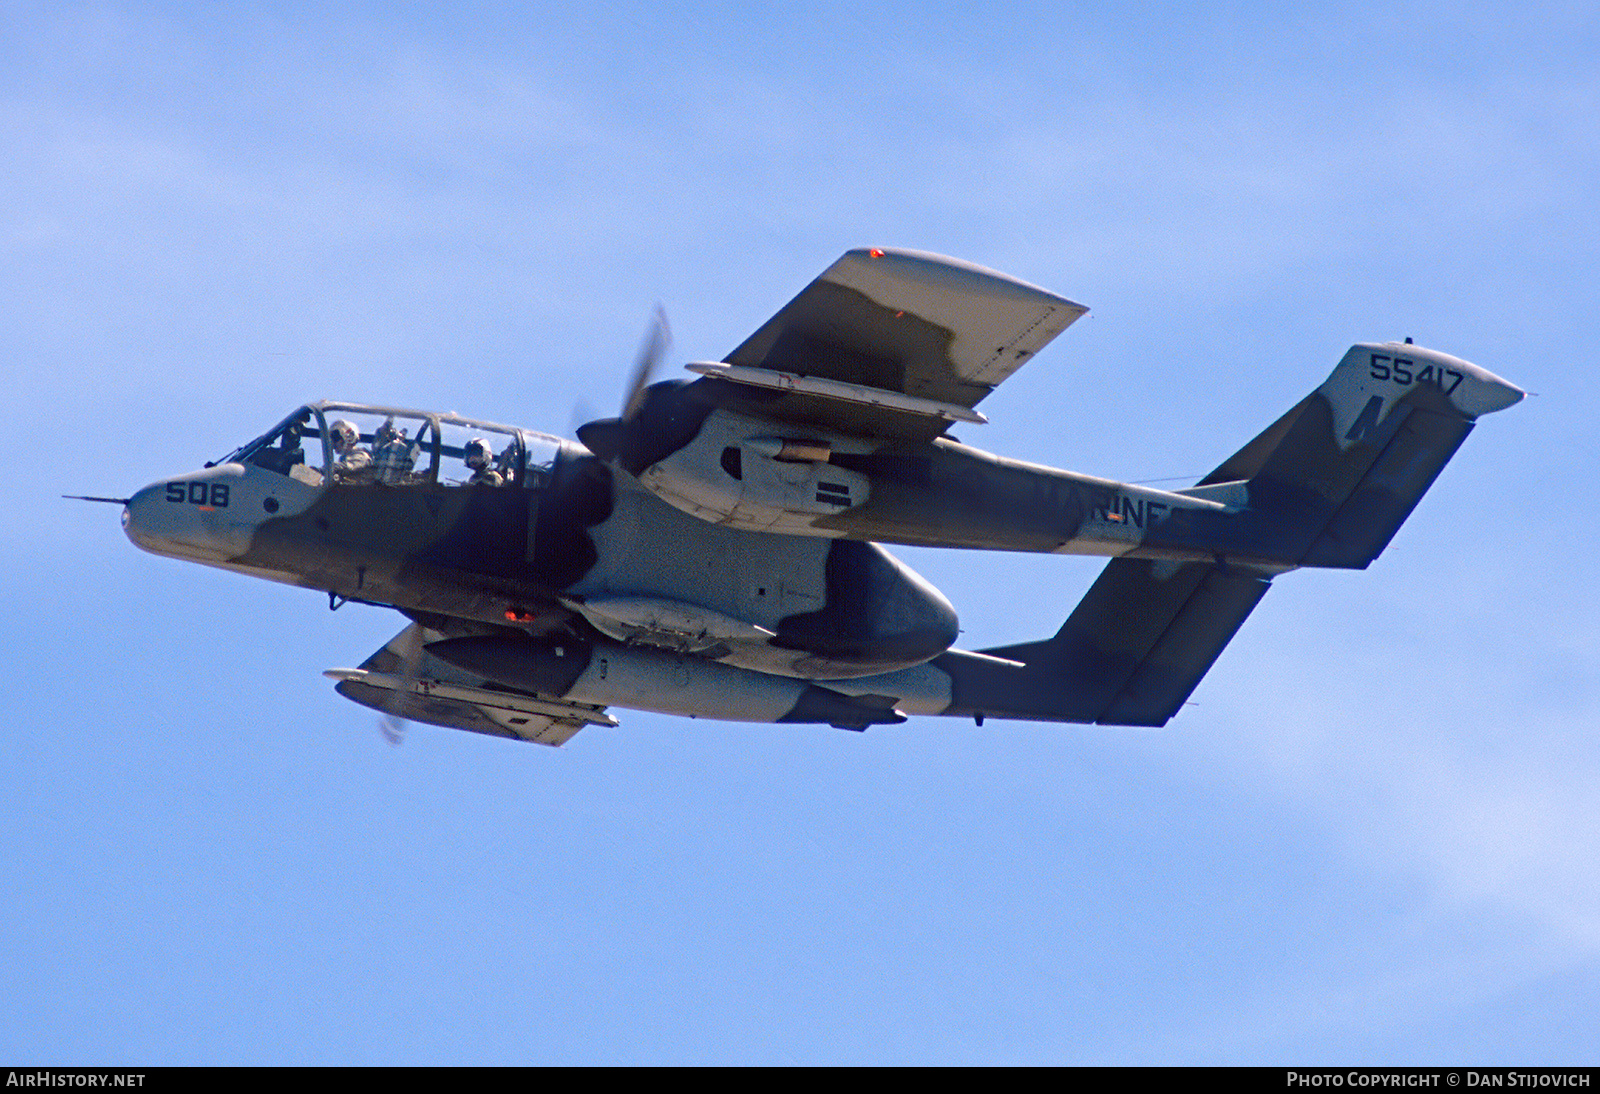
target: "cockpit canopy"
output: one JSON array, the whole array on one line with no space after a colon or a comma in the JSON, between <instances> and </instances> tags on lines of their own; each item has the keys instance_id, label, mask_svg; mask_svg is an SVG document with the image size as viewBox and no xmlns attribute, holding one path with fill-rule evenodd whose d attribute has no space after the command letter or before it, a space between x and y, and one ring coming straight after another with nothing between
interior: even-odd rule
<instances>
[{"instance_id":1,"label":"cockpit canopy","mask_svg":"<svg viewBox=\"0 0 1600 1094\"><path fill-rule=\"evenodd\" d=\"M536 432L439 413L349 403L321 402L301 407L271 431L209 465L243 462L309 485L464 486L468 485L537 487L548 481L563 443L559 439Z\"/></svg>"}]
</instances>

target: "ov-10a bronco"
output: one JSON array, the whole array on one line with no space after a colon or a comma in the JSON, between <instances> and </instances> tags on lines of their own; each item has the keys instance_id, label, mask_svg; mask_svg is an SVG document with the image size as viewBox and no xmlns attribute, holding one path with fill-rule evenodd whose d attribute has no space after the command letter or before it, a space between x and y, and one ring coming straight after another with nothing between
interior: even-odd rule
<instances>
[{"instance_id":1,"label":"ov-10a bronco","mask_svg":"<svg viewBox=\"0 0 1600 1094\"><path fill-rule=\"evenodd\" d=\"M579 443L449 414L330 402L303 406L258 439L202 469L151 485L125 501L126 534L142 549L323 591L334 606L348 599L397 608L411 623L358 668L329 670L343 696L402 718L558 745L589 724L614 725L608 706L738 721L830 724L854 729L926 715L1160 726L1178 710L1278 574L1300 567L1365 568L1383 549L1481 415L1516 404L1524 392L1471 363L1408 343L1356 344L1320 386L1194 486L1169 492L1006 459L948 437L952 423L983 423L977 403L1087 310L1070 300L993 271L927 253L862 248L846 254L721 362L688 364L697 378L649 382L666 341L649 339L621 416L580 427ZM1109 556L1110 563L1054 637L999 648L956 650L957 613L942 594L883 548L880 543Z\"/></svg>"}]
</instances>

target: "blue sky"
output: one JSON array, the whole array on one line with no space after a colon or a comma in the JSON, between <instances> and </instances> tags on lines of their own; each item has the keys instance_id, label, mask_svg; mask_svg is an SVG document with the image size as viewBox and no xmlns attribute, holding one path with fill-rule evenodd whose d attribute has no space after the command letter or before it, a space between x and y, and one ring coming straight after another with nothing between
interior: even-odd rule
<instances>
[{"instance_id":1,"label":"blue sky","mask_svg":"<svg viewBox=\"0 0 1600 1094\"><path fill-rule=\"evenodd\" d=\"M1594 1062L1600 966L1600 772L1594 425L1600 22L1590 5L1211 6L819 5L757 17L736 5L359 7L12 3L0 15L0 375L9 390L0 599L12 632L0 771L0 1060L42 1063ZM721 724L629 713L555 751L416 726L397 749L319 671L358 662L399 628L396 615L138 553L110 509L58 500L60 493L121 494L224 453L305 400L326 397L421 405L562 432L615 406L652 305L666 305L680 361L720 358L848 246L931 249L997 268L1081 300L1093 310L983 405L992 423L957 435L1006 454L1128 480L1202 475L1322 380L1351 342L1412 336L1539 393L1481 425L1370 571L1285 575L1172 724L1156 732L928 719L866 732ZM1050 634L1098 572L1090 560L900 551L958 606L968 646Z\"/></svg>"}]
</instances>

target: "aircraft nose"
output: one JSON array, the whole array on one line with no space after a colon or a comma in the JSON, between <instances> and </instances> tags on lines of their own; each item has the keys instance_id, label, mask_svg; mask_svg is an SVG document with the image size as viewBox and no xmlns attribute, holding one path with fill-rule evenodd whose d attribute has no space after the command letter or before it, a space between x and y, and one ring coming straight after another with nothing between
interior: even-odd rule
<instances>
[{"instance_id":1,"label":"aircraft nose","mask_svg":"<svg viewBox=\"0 0 1600 1094\"><path fill-rule=\"evenodd\" d=\"M170 514L163 511L164 484L153 484L136 492L125 505L122 517L123 531L134 545L144 550L160 554L172 554L172 540L175 529Z\"/></svg>"},{"instance_id":2,"label":"aircraft nose","mask_svg":"<svg viewBox=\"0 0 1600 1094\"><path fill-rule=\"evenodd\" d=\"M135 546L152 553L204 561L224 561L231 553L201 506L187 504L187 490L174 488L178 484L163 482L150 485L135 493L126 503L122 518L125 534Z\"/></svg>"}]
</instances>

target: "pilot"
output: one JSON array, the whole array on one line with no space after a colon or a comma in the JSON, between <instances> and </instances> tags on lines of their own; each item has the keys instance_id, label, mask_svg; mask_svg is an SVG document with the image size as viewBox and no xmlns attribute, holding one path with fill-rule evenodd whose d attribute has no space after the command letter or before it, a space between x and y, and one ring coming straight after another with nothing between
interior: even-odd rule
<instances>
[{"instance_id":1,"label":"pilot","mask_svg":"<svg viewBox=\"0 0 1600 1094\"><path fill-rule=\"evenodd\" d=\"M487 441L482 438L472 438L465 447L465 464L474 472L468 481L469 485L503 486L505 481L502 474L491 466L492 451Z\"/></svg>"},{"instance_id":2,"label":"pilot","mask_svg":"<svg viewBox=\"0 0 1600 1094\"><path fill-rule=\"evenodd\" d=\"M305 462L305 456L301 444L298 432L292 424L281 433L276 446L262 449L251 461L257 465L283 475L290 475L294 466Z\"/></svg>"},{"instance_id":3,"label":"pilot","mask_svg":"<svg viewBox=\"0 0 1600 1094\"><path fill-rule=\"evenodd\" d=\"M391 417L379 427L374 436L373 464L378 482L390 485L403 484L412 470L418 451L418 446L406 440L405 429L396 427Z\"/></svg>"},{"instance_id":4,"label":"pilot","mask_svg":"<svg viewBox=\"0 0 1600 1094\"><path fill-rule=\"evenodd\" d=\"M353 423L340 419L330 425L331 440L336 458L333 470L339 480L350 481L364 477L363 473L370 472L373 462L373 456L359 445L359 432Z\"/></svg>"}]
</instances>

